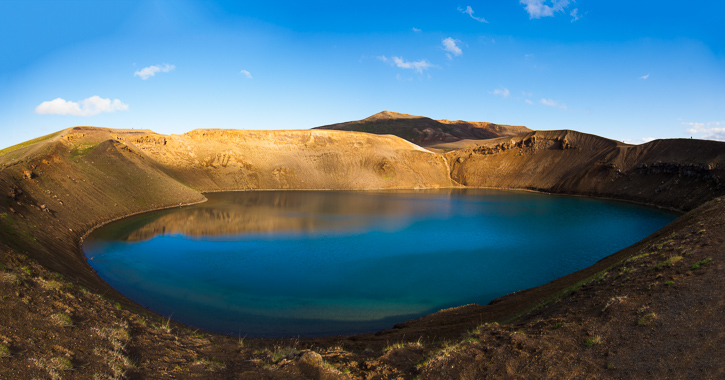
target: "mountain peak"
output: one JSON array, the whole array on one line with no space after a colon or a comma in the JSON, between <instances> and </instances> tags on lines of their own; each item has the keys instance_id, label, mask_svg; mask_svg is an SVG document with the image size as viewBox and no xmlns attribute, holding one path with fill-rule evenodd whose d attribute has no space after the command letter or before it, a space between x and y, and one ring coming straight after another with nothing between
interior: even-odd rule
<instances>
[{"instance_id":1,"label":"mountain peak","mask_svg":"<svg viewBox=\"0 0 725 380\"><path fill-rule=\"evenodd\" d=\"M395 119L414 119L423 118L420 116L412 115L384 110L363 120L365 121L386 120Z\"/></svg>"}]
</instances>

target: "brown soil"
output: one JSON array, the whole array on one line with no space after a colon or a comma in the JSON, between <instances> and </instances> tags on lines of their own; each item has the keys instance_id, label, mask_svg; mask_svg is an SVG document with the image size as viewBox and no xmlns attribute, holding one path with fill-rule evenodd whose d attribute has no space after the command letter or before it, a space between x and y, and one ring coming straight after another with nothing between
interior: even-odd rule
<instances>
[{"instance_id":1,"label":"brown soil","mask_svg":"<svg viewBox=\"0 0 725 380\"><path fill-rule=\"evenodd\" d=\"M725 253L725 190L722 183L725 151L724 143L692 140L665 140L634 146L570 131L538 132L494 140L439 156L395 137L331 131L293 131L269 132L200 130L179 136L165 136L146 131L73 128L34 144L2 154L0 164L0 378L343 378L724 378L725 368L717 358L724 357L725 335L722 273ZM367 188L400 188L452 186L452 179L465 185L504 188L526 188L554 192L611 197L690 211L671 224L642 241L589 267L540 287L517 292L486 305L467 305L409 321L375 334L291 340L242 339L197 331L144 310L115 291L93 273L79 249L80 237L95 225L134 213L204 200L199 191L260 188Z\"/></svg>"}]
</instances>

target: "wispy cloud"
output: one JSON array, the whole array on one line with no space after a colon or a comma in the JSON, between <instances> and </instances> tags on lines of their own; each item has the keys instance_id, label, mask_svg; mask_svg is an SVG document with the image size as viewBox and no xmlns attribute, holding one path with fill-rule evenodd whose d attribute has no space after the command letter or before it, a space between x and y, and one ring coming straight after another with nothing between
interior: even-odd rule
<instances>
[{"instance_id":1,"label":"wispy cloud","mask_svg":"<svg viewBox=\"0 0 725 380\"><path fill-rule=\"evenodd\" d=\"M412 30L412 31L417 33L422 32L422 30L418 28L413 27Z\"/></svg>"},{"instance_id":2,"label":"wispy cloud","mask_svg":"<svg viewBox=\"0 0 725 380\"><path fill-rule=\"evenodd\" d=\"M471 6L468 6L464 9L460 7L457 9L462 13L467 14L472 18L477 21L484 23L488 23L488 21L484 19L486 18L473 16L474 12Z\"/></svg>"},{"instance_id":3,"label":"wispy cloud","mask_svg":"<svg viewBox=\"0 0 725 380\"><path fill-rule=\"evenodd\" d=\"M570 13L570 17L571 15L572 17L571 21L572 23L580 19L581 17L578 12L578 8L574 8Z\"/></svg>"},{"instance_id":4,"label":"wispy cloud","mask_svg":"<svg viewBox=\"0 0 725 380\"><path fill-rule=\"evenodd\" d=\"M649 79L647 78L651 75L649 73L640 77L639 78L644 80Z\"/></svg>"},{"instance_id":5,"label":"wispy cloud","mask_svg":"<svg viewBox=\"0 0 725 380\"><path fill-rule=\"evenodd\" d=\"M549 0L550 5L545 4L546 0L520 0L520 4L525 5L525 9L529 15L530 19L537 19L543 17L553 17L556 12L563 12L570 2L569 0Z\"/></svg>"},{"instance_id":6,"label":"wispy cloud","mask_svg":"<svg viewBox=\"0 0 725 380\"><path fill-rule=\"evenodd\" d=\"M404 69L408 69L413 70L418 73L423 73L423 71L436 66L424 59L417 61L406 61L402 58L394 56L389 59L385 56L378 56L377 59L383 62L388 63L396 67Z\"/></svg>"},{"instance_id":7,"label":"wispy cloud","mask_svg":"<svg viewBox=\"0 0 725 380\"><path fill-rule=\"evenodd\" d=\"M175 65L166 64L161 65L154 65L146 67L136 71L133 76L139 76L142 80L146 80L149 78L155 76L159 72L165 72L163 73L169 72L175 69Z\"/></svg>"},{"instance_id":8,"label":"wispy cloud","mask_svg":"<svg viewBox=\"0 0 725 380\"><path fill-rule=\"evenodd\" d=\"M456 43L461 41L457 40L452 39L454 38L449 37L447 38L442 40L442 43L444 47L444 50L448 52L447 57L450 59L452 59L451 53L455 56L458 56L462 54L462 50L458 47Z\"/></svg>"},{"instance_id":9,"label":"wispy cloud","mask_svg":"<svg viewBox=\"0 0 725 380\"><path fill-rule=\"evenodd\" d=\"M62 115L85 116L90 116L103 113L128 110L128 105L117 99L112 100L108 98L102 98L98 96L93 96L77 102L67 101L61 98L57 98L53 100L43 102L35 108L35 113L40 114L53 114Z\"/></svg>"},{"instance_id":10,"label":"wispy cloud","mask_svg":"<svg viewBox=\"0 0 725 380\"><path fill-rule=\"evenodd\" d=\"M652 137L642 137L644 138L634 139L624 139L623 142L630 144L642 144L650 142L656 140L656 138Z\"/></svg>"},{"instance_id":11,"label":"wispy cloud","mask_svg":"<svg viewBox=\"0 0 725 380\"><path fill-rule=\"evenodd\" d=\"M725 122L709 122L705 123L693 122L682 122L682 124L690 127L685 131L692 135L703 135L697 137L703 139L725 141Z\"/></svg>"},{"instance_id":12,"label":"wispy cloud","mask_svg":"<svg viewBox=\"0 0 725 380\"><path fill-rule=\"evenodd\" d=\"M491 92L490 93L494 95L502 96L504 98L508 98L510 95L510 91L506 88L499 88L497 89L496 89Z\"/></svg>"},{"instance_id":13,"label":"wispy cloud","mask_svg":"<svg viewBox=\"0 0 725 380\"><path fill-rule=\"evenodd\" d=\"M239 72L249 79L253 79L251 73L249 71L245 70L242 70Z\"/></svg>"},{"instance_id":14,"label":"wispy cloud","mask_svg":"<svg viewBox=\"0 0 725 380\"><path fill-rule=\"evenodd\" d=\"M524 102L530 105L533 105L534 104L533 101L532 101L529 99L525 99Z\"/></svg>"},{"instance_id":15,"label":"wispy cloud","mask_svg":"<svg viewBox=\"0 0 725 380\"><path fill-rule=\"evenodd\" d=\"M540 103L547 106L554 107L558 107L562 109L567 109L567 108L566 104L561 103L555 100L551 99L542 98L539 102Z\"/></svg>"}]
</instances>

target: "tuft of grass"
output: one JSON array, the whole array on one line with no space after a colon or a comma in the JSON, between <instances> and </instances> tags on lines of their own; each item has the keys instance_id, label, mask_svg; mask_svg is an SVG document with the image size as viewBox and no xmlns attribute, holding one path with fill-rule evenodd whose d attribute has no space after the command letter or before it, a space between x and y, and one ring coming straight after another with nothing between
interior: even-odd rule
<instances>
[{"instance_id":1,"label":"tuft of grass","mask_svg":"<svg viewBox=\"0 0 725 380\"><path fill-rule=\"evenodd\" d=\"M0 358L9 357L11 356L11 352L9 348L6 345L0 344Z\"/></svg>"},{"instance_id":2,"label":"tuft of grass","mask_svg":"<svg viewBox=\"0 0 725 380\"><path fill-rule=\"evenodd\" d=\"M119 327L112 327L94 328L93 330L108 341L111 345L113 349L99 348L94 349L93 352L103 358L111 371L110 379L120 379L124 378L127 370L134 367L134 363L126 356L125 351L126 344L130 339L130 335L128 329L128 322L122 321Z\"/></svg>"},{"instance_id":3,"label":"tuft of grass","mask_svg":"<svg viewBox=\"0 0 725 380\"><path fill-rule=\"evenodd\" d=\"M50 290L60 290L65 284L59 281L55 280L51 280L39 279L39 282L41 286L45 289Z\"/></svg>"},{"instance_id":4,"label":"tuft of grass","mask_svg":"<svg viewBox=\"0 0 725 380\"><path fill-rule=\"evenodd\" d=\"M626 294L625 296L617 296L610 298L610 299L607 303L602 310L602 312L603 312L609 308L611 306L618 303L623 303L627 298Z\"/></svg>"},{"instance_id":5,"label":"tuft of grass","mask_svg":"<svg viewBox=\"0 0 725 380\"><path fill-rule=\"evenodd\" d=\"M476 328L469 332L469 335L479 335L490 326L499 326L498 322L494 322L490 323L484 323L476 327Z\"/></svg>"},{"instance_id":6,"label":"tuft of grass","mask_svg":"<svg viewBox=\"0 0 725 380\"><path fill-rule=\"evenodd\" d=\"M559 322L554 325L553 329L558 329L566 324L564 323L566 322L561 321L563 322Z\"/></svg>"},{"instance_id":7,"label":"tuft of grass","mask_svg":"<svg viewBox=\"0 0 725 380\"><path fill-rule=\"evenodd\" d=\"M636 268L630 267L622 266L619 272L615 278L615 279L629 273L636 271Z\"/></svg>"},{"instance_id":8,"label":"tuft of grass","mask_svg":"<svg viewBox=\"0 0 725 380\"><path fill-rule=\"evenodd\" d=\"M93 353L102 357L107 365L108 365L111 372L110 376L97 375L98 378L119 379L125 378L127 369L135 367L134 363L120 350L112 350L101 348L95 348Z\"/></svg>"},{"instance_id":9,"label":"tuft of grass","mask_svg":"<svg viewBox=\"0 0 725 380\"><path fill-rule=\"evenodd\" d=\"M590 346L601 344L601 337L597 335L588 339L583 343L585 347L592 347Z\"/></svg>"},{"instance_id":10,"label":"tuft of grass","mask_svg":"<svg viewBox=\"0 0 725 380\"><path fill-rule=\"evenodd\" d=\"M650 253L645 253L633 256L626 260L625 262L633 262L645 257L649 256L653 254L653 252L648 252Z\"/></svg>"},{"instance_id":11,"label":"tuft of grass","mask_svg":"<svg viewBox=\"0 0 725 380\"><path fill-rule=\"evenodd\" d=\"M697 262L693 265L692 265L690 269L692 270L696 270L700 268L700 266L704 265L711 262L712 260L712 258L707 258L705 259Z\"/></svg>"},{"instance_id":12,"label":"tuft of grass","mask_svg":"<svg viewBox=\"0 0 725 380\"><path fill-rule=\"evenodd\" d=\"M68 358L59 356L60 357L54 357L49 360L43 359L31 359L36 365L47 372L53 380L61 379L60 371L66 371L72 369L72 363Z\"/></svg>"},{"instance_id":13,"label":"tuft of grass","mask_svg":"<svg viewBox=\"0 0 725 380\"><path fill-rule=\"evenodd\" d=\"M220 361L209 359L200 359L193 363L195 365L199 365L203 366L206 371L210 371L213 372L219 370L225 369L226 367L224 363Z\"/></svg>"},{"instance_id":14,"label":"tuft of grass","mask_svg":"<svg viewBox=\"0 0 725 380\"><path fill-rule=\"evenodd\" d=\"M408 348L422 348L423 346L422 342L420 337L418 340L414 342L410 342L402 343L403 342L393 344L388 346L383 349L383 353L385 353L392 350Z\"/></svg>"},{"instance_id":15,"label":"tuft of grass","mask_svg":"<svg viewBox=\"0 0 725 380\"><path fill-rule=\"evenodd\" d=\"M104 327L99 329L94 329L100 336L104 338L110 342L114 350L122 350L130 339L130 335L127 329L122 327Z\"/></svg>"},{"instance_id":16,"label":"tuft of grass","mask_svg":"<svg viewBox=\"0 0 725 380\"><path fill-rule=\"evenodd\" d=\"M665 284L666 286L670 286L674 284L674 281L670 280L669 282L668 280Z\"/></svg>"},{"instance_id":17,"label":"tuft of grass","mask_svg":"<svg viewBox=\"0 0 725 380\"><path fill-rule=\"evenodd\" d=\"M159 324L158 329L163 331L167 333L171 333L172 329L170 325L170 318L167 318L166 321L163 321Z\"/></svg>"},{"instance_id":18,"label":"tuft of grass","mask_svg":"<svg viewBox=\"0 0 725 380\"><path fill-rule=\"evenodd\" d=\"M12 273L3 273L2 277L2 282L8 283L14 285L18 284L20 281L16 275Z\"/></svg>"},{"instance_id":19,"label":"tuft of grass","mask_svg":"<svg viewBox=\"0 0 725 380\"><path fill-rule=\"evenodd\" d=\"M277 346L271 354L271 359L275 364L283 359L291 359L300 352L297 348L288 346L282 347Z\"/></svg>"},{"instance_id":20,"label":"tuft of grass","mask_svg":"<svg viewBox=\"0 0 725 380\"><path fill-rule=\"evenodd\" d=\"M33 271L29 268L26 266L21 266L20 269L30 276L33 276Z\"/></svg>"},{"instance_id":21,"label":"tuft of grass","mask_svg":"<svg viewBox=\"0 0 725 380\"><path fill-rule=\"evenodd\" d=\"M612 363L607 363L606 368L609 370L615 370L616 368L616 366Z\"/></svg>"},{"instance_id":22,"label":"tuft of grass","mask_svg":"<svg viewBox=\"0 0 725 380\"><path fill-rule=\"evenodd\" d=\"M655 320L657 319L657 315L653 312L647 314L638 319L637 325L641 326L645 326L650 324Z\"/></svg>"},{"instance_id":23,"label":"tuft of grass","mask_svg":"<svg viewBox=\"0 0 725 380\"><path fill-rule=\"evenodd\" d=\"M57 313L50 316L51 320L56 324L62 327L70 327L73 325L72 320L68 315L60 313Z\"/></svg>"},{"instance_id":24,"label":"tuft of grass","mask_svg":"<svg viewBox=\"0 0 725 380\"><path fill-rule=\"evenodd\" d=\"M664 261L659 263L655 265L655 268L660 268L664 266L670 267L683 258L682 256L671 256Z\"/></svg>"}]
</instances>

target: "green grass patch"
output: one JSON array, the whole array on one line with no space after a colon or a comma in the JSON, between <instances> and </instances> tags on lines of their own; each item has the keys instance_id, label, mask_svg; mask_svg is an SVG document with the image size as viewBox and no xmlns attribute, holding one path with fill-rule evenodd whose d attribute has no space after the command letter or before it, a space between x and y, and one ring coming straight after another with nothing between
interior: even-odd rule
<instances>
[{"instance_id":1,"label":"green grass patch","mask_svg":"<svg viewBox=\"0 0 725 380\"><path fill-rule=\"evenodd\" d=\"M590 346L601 344L601 337L599 336L595 336L585 340L586 341L582 344L586 347L592 347Z\"/></svg>"},{"instance_id":2,"label":"green grass patch","mask_svg":"<svg viewBox=\"0 0 725 380\"><path fill-rule=\"evenodd\" d=\"M690 269L692 270L696 270L700 268L701 266L709 263L712 262L712 258L707 258L705 259L697 262L693 265L692 265Z\"/></svg>"},{"instance_id":3,"label":"green grass patch","mask_svg":"<svg viewBox=\"0 0 725 380\"><path fill-rule=\"evenodd\" d=\"M660 268L664 266L670 267L672 266L683 258L682 256L671 256L664 261L659 263L655 265L655 268Z\"/></svg>"},{"instance_id":4,"label":"green grass patch","mask_svg":"<svg viewBox=\"0 0 725 380\"><path fill-rule=\"evenodd\" d=\"M51 315L51 319L55 324L60 326L63 327L69 327L73 325L71 318L67 315L60 313L55 314Z\"/></svg>"},{"instance_id":5,"label":"green grass patch","mask_svg":"<svg viewBox=\"0 0 725 380\"><path fill-rule=\"evenodd\" d=\"M11 352L9 348L6 346L2 344L0 344L0 358L6 357L10 357L11 356Z\"/></svg>"},{"instance_id":6,"label":"green grass patch","mask_svg":"<svg viewBox=\"0 0 725 380\"><path fill-rule=\"evenodd\" d=\"M290 359L297 355L300 351L294 347L287 346L283 347L276 347L274 351L272 352L271 357L272 360L275 364L283 359Z\"/></svg>"},{"instance_id":7,"label":"green grass patch","mask_svg":"<svg viewBox=\"0 0 725 380\"><path fill-rule=\"evenodd\" d=\"M59 131L43 136L21 143L0 150L0 156L13 151L19 149L41 142L50 139L58 135L63 131Z\"/></svg>"},{"instance_id":8,"label":"green grass patch","mask_svg":"<svg viewBox=\"0 0 725 380\"><path fill-rule=\"evenodd\" d=\"M650 324L658 318L656 314L654 312L645 315L638 319L637 325L641 326L645 326Z\"/></svg>"},{"instance_id":9,"label":"green grass patch","mask_svg":"<svg viewBox=\"0 0 725 380\"><path fill-rule=\"evenodd\" d=\"M226 368L225 364L222 362L217 360L209 359L201 359L194 362L194 365L199 365L203 366L206 371L210 371L212 372Z\"/></svg>"},{"instance_id":10,"label":"green grass patch","mask_svg":"<svg viewBox=\"0 0 725 380\"><path fill-rule=\"evenodd\" d=\"M670 286L674 284L674 281L670 280L669 282L668 280L665 284L666 286Z\"/></svg>"},{"instance_id":11,"label":"green grass patch","mask_svg":"<svg viewBox=\"0 0 725 380\"><path fill-rule=\"evenodd\" d=\"M97 143L83 142L74 147L70 152L70 159L76 159L85 156L92 152L93 148L99 144Z\"/></svg>"}]
</instances>

